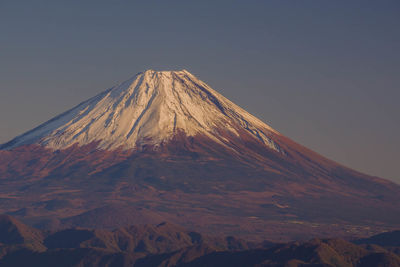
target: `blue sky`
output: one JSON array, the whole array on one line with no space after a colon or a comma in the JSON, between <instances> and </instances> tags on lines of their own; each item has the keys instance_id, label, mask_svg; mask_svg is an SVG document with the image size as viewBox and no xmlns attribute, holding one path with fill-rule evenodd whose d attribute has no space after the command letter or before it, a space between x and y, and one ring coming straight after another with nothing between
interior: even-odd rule
<instances>
[{"instance_id":1,"label":"blue sky","mask_svg":"<svg viewBox=\"0 0 400 267\"><path fill-rule=\"evenodd\" d=\"M398 171L400 143L400 107L398 103L400 95L400 1L392 1L203 1L12 1L2 0L0 7L0 144L109 87L128 78L134 74L149 68L157 70L187 69L227 97L289 137L329 158L361 171L400 182L400 175Z\"/></svg>"}]
</instances>

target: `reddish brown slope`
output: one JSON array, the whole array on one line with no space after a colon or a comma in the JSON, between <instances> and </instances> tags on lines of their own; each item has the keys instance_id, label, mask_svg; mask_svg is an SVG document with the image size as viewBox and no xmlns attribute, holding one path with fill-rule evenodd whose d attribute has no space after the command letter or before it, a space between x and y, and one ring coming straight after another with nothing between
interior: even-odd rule
<instances>
[{"instance_id":1,"label":"reddish brown slope","mask_svg":"<svg viewBox=\"0 0 400 267\"><path fill-rule=\"evenodd\" d=\"M65 150L53 151L37 146L26 146L7 151L0 151L0 192L1 196L0 209L4 212L10 212L34 224L50 218L61 220L61 225L86 226L94 227L98 225L109 227L140 223L159 223L163 219L211 233L220 232L245 236L254 239L270 238L275 240L305 238L317 235L330 236L334 233L341 236L363 236L386 229L395 229L400 223L400 187L385 180L361 174L330 161L282 136L272 136L284 151L284 154L263 147L253 138L243 133L240 137L224 136L237 151L231 150L203 136L187 137L181 133L172 140L158 148L142 147L140 151L105 151L95 149L95 144L82 147L75 146ZM98 219L89 218L94 211ZM64 203L54 206L50 203ZM108 218L106 223L102 218Z\"/></svg>"}]
</instances>

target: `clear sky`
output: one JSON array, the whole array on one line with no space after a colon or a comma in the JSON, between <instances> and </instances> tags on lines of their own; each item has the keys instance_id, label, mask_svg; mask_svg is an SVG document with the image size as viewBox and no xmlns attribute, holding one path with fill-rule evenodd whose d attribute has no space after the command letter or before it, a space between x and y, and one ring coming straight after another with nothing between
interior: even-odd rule
<instances>
[{"instance_id":1,"label":"clear sky","mask_svg":"<svg viewBox=\"0 0 400 267\"><path fill-rule=\"evenodd\" d=\"M6 142L16 135L30 129L86 99L141 71L151 68L156 70L187 69L221 93L287 136L329 158L366 173L391 179L400 183L400 103L400 1L333 1L329 0L299 1L255 1L251 0L241 1L118 1L89 0L73 1L30 1L0 0L0 143Z\"/></svg>"}]
</instances>

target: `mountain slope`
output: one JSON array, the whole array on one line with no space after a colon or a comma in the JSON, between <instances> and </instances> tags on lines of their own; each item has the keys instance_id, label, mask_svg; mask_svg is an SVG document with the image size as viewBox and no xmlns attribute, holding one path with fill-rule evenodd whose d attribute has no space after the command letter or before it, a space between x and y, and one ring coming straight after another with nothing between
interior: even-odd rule
<instances>
[{"instance_id":1,"label":"mountain slope","mask_svg":"<svg viewBox=\"0 0 400 267\"><path fill-rule=\"evenodd\" d=\"M222 96L187 71L167 71L159 72L150 70L139 74L118 86L111 88L0 147L0 212L8 212L34 225L50 227L99 226L110 228L139 223L159 223L164 220L209 233L235 234L256 240L267 239L288 240L331 235L361 237L387 230L396 230L400 224L400 186L386 180L359 173L325 158L282 135Z\"/></svg>"},{"instance_id":2,"label":"mountain slope","mask_svg":"<svg viewBox=\"0 0 400 267\"><path fill-rule=\"evenodd\" d=\"M272 148L279 151L279 147L266 135L272 133L277 134L277 132L218 93L186 71L167 71L157 72L150 70L139 74L117 86L110 89L84 102L72 109L3 145L0 149L9 149L26 144L39 144L56 149L64 149L74 144L85 145L95 142L99 142L98 147L105 149L128 148L136 148L145 144L159 145L163 142L170 140L177 132L182 131L188 136L203 134L222 144L229 146L226 141L217 131L222 128L230 135L241 136L239 130L245 129L246 133Z\"/></svg>"}]
</instances>

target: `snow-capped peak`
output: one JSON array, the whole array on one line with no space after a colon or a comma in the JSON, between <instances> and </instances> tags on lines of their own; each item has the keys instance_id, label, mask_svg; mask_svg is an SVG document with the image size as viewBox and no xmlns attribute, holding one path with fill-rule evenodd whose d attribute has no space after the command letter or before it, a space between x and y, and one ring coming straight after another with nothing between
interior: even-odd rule
<instances>
[{"instance_id":1,"label":"snow-capped peak","mask_svg":"<svg viewBox=\"0 0 400 267\"><path fill-rule=\"evenodd\" d=\"M224 143L223 137L218 135L218 128L236 136L240 136L240 131L244 130L263 144L275 150L280 151L279 146L269 137L273 134L279 134L270 127L221 95L186 70L176 71L160 71L148 70L138 74L117 86L107 90L32 130L3 145L1 149L10 149L25 144L38 144L55 149L64 149L74 144L83 145L98 141L98 147L102 149L115 149L121 147L125 149L135 148L144 144L158 145L169 140L179 131L183 132L188 136L205 135L219 142Z\"/></svg>"}]
</instances>

